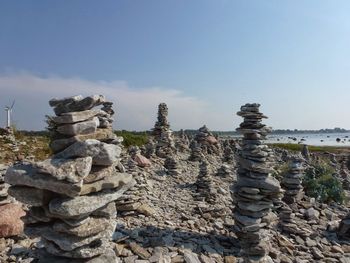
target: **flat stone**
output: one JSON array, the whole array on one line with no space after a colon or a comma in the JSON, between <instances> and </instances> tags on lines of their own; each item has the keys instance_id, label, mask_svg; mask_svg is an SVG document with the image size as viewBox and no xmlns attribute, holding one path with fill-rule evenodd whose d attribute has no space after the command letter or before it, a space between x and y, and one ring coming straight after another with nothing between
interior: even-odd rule
<instances>
[{"instance_id":1,"label":"flat stone","mask_svg":"<svg viewBox=\"0 0 350 263\"><path fill-rule=\"evenodd\" d=\"M136 182L130 174L129 177L126 177L124 183L118 188L111 190L106 190L102 192L97 193L86 196L79 196L75 198L70 198L54 199L50 202L49 207L50 212L60 218L61 217L65 218L74 217L79 217L87 215L111 202L115 201L123 195L125 191L134 186Z\"/></svg>"},{"instance_id":2,"label":"flat stone","mask_svg":"<svg viewBox=\"0 0 350 263\"><path fill-rule=\"evenodd\" d=\"M116 206L114 202L111 202L106 205L100 208L92 213L91 212L91 216L98 217L111 218L115 218L117 213Z\"/></svg>"},{"instance_id":3,"label":"flat stone","mask_svg":"<svg viewBox=\"0 0 350 263\"><path fill-rule=\"evenodd\" d=\"M67 251L71 251L80 247L88 245L94 241L103 238L107 238L105 239L111 238L116 226L116 222L110 222L105 230L94 235L85 237L79 237L74 235L70 235L66 233L64 233L56 232L49 228L41 230L41 234L45 239L50 241L54 243L62 250Z\"/></svg>"},{"instance_id":4,"label":"flat stone","mask_svg":"<svg viewBox=\"0 0 350 263\"><path fill-rule=\"evenodd\" d=\"M36 188L43 189L62 194L73 197L79 195L81 188L82 182L74 184L66 181L60 181L50 176L43 174L39 174L34 167L30 164L20 164L9 168L6 173L5 177L5 181L11 185L15 185L28 186Z\"/></svg>"},{"instance_id":5,"label":"flat stone","mask_svg":"<svg viewBox=\"0 0 350 263\"><path fill-rule=\"evenodd\" d=\"M99 125L99 120L96 116L91 120L89 120L72 124L65 124L57 127L56 131L60 133L61 134L71 136L82 134L92 134L96 132L97 128Z\"/></svg>"},{"instance_id":6,"label":"flat stone","mask_svg":"<svg viewBox=\"0 0 350 263\"><path fill-rule=\"evenodd\" d=\"M95 139L101 141L110 140L114 140L118 137L112 132L114 131L110 128L106 128L102 129L101 128L97 128L97 129L94 133L90 134L82 134L67 138L58 139L54 140L50 143L50 147L53 152L57 153L61 151L78 141L84 141L90 139Z\"/></svg>"},{"instance_id":7,"label":"flat stone","mask_svg":"<svg viewBox=\"0 0 350 263\"><path fill-rule=\"evenodd\" d=\"M107 252L108 246L108 240L106 239L97 240L92 244L86 245L70 251L65 251L61 249L56 245L54 243L43 238L42 241L47 251L51 254L58 256L72 258L92 258L96 256L104 254L106 250Z\"/></svg>"},{"instance_id":8,"label":"flat stone","mask_svg":"<svg viewBox=\"0 0 350 263\"><path fill-rule=\"evenodd\" d=\"M249 187L253 188L262 189L269 192L277 193L281 192L281 188L278 180L270 176L264 179L260 180L239 176L237 180L237 182L236 186L239 187Z\"/></svg>"},{"instance_id":9,"label":"flat stone","mask_svg":"<svg viewBox=\"0 0 350 263\"><path fill-rule=\"evenodd\" d=\"M95 165L102 165L109 166L114 164L118 159L121 153L121 149L118 145L104 143L94 139L90 139L83 142L80 141L76 142L61 152L56 154L55 158L62 158L66 159L76 157L83 157L92 156L92 163Z\"/></svg>"},{"instance_id":10,"label":"flat stone","mask_svg":"<svg viewBox=\"0 0 350 263\"><path fill-rule=\"evenodd\" d=\"M190 251L185 250L187 251L184 252L184 261L187 263L201 263L197 255Z\"/></svg>"},{"instance_id":11,"label":"flat stone","mask_svg":"<svg viewBox=\"0 0 350 263\"><path fill-rule=\"evenodd\" d=\"M52 192L45 190L24 186L11 186L8 191L10 195L16 199L17 200L25 204L32 206L36 206L38 207L43 206L49 203L49 202L52 197Z\"/></svg>"},{"instance_id":12,"label":"flat stone","mask_svg":"<svg viewBox=\"0 0 350 263\"><path fill-rule=\"evenodd\" d=\"M147 250L140 246L136 243L135 242L131 242L129 245L130 249L136 254L143 259L147 259L151 257L151 255Z\"/></svg>"},{"instance_id":13,"label":"flat stone","mask_svg":"<svg viewBox=\"0 0 350 263\"><path fill-rule=\"evenodd\" d=\"M92 183L100 180L111 175L116 172L114 166L97 166L93 165L91 170L88 176L84 178L83 182L86 183Z\"/></svg>"},{"instance_id":14,"label":"flat stone","mask_svg":"<svg viewBox=\"0 0 350 263\"><path fill-rule=\"evenodd\" d=\"M0 237L6 237L15 236L21 234L23 231L24 226L23 222L20 218L26 215L25 214L25 213L19 204L7 204L5 205L0 206Z\"/></svg>"},{"instance_id":15,"label":"flat stone","mask_svg":"<svg viewBox=\"0 0 350 263\"><path fill-rule=\"evenodd\" d=\"M72 112L89 110L96 106L103 104L105 100L104 96L100 95L94 95L83 98L80 96L76 96L68 98L66 98L63 100L52 99L49 103L50 105L54 105L54 111L56 115L60 115L64 113Z\"/></svg>"},{"instance_id":16,"label":"flat stone","mask_svg":"<svg viewBox=\"0 0 350 263\"><path fill-rule=\"evenodd\" d=\"M65 97L61 99L54 98L49 101L49 105L52 107L54 107L60 104L69 104L75 102L81 101L84 97L81 95L74 95L76 96Z\"/></svg>"},{"instance_id":17,"label":"flat stone","mask_svg":"<svg viewBox=\"0 0 350 263\"><path fill-rule=\"evenodd\" d=\"M86 157L73 159L48 159L44 161L36 163L34 166L36 169L37 173L46 174L58 180L65 180L72 183L78 183L82 181L86 177L87 177L91 170L92 162L92 158L90 156Z\"/></svg>"},{"instance_id":18,"label":"flat stone","mask_svg":"<svg viewBox=\"0 0 350 263\"><path fill-rule=\"evenodd\" d=\"M53 231L61 233L65 233L69 235L73 235L79 237L87 237L98 233L101 232L106 229L112 224L114 220L107 219L105 218L101 218L89 217L86 221L86 222L80 225L76 226L72 226L68 224L61 221L56 221L53 225Z\"/></svg>"},{"instance_id":19,"label":"flat stone","mask_svg":"<svg viewBox=\"0 0 350 263\"><path fill-rule=\"evenodd\" d=\"M53 121L58 124L70 124L85 121L91 119L97 115L102 111L100 110L85 110L87 111L71 112L63 113L62 115L53 117L52 118Z\"/></svg>"},{"instance_id":20,"label":"flat stone","mask_svg":"<svg viewBox=\"0 0 350 263\"><path fill-rule=\"evenodd\" d=\"M84 195L96 192L98 192L105 189L112 189L125 185L130 179L130 174L124 173L119 173L115 172L112 176L108 176L102 179L91 183L83 184L80 193L80 195Z\"/></svg>"}]
</instances>

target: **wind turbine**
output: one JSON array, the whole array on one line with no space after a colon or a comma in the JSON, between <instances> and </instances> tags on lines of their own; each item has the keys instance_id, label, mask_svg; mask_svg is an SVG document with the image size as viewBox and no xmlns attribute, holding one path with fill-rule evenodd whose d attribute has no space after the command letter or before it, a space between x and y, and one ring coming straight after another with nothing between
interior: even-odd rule
<instances>
[{"instance_id":1,"label":"wind turbine","mask_svg":"<svg viewBox=\"0 0 350 263\"><path fill-rule=\"evenodd\" d=\"M7 113L7 124L6 128L10 128L11 126L11 116L12 110L14 106L15 102L15 100L14 100L11 106L12 107L7 106L6 105L5 110Z\"/></svg>"}]
</instances>

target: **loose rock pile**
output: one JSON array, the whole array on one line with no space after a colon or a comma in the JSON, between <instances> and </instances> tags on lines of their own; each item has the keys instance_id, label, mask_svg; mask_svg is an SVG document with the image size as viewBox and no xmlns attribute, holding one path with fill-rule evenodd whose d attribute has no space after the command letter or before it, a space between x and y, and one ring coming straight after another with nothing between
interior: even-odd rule
<instances>
[{"instance_id":1,"label":"loose rock pile","mask_svg":"<svg viewBox=\"0 0 350 263\"><path fill-rule=\"evenodd\" d=\"M266 227L269 223L269 219L265 218L274 206L274 202L278 202L281 196L281 189L278 181L269 174L273 171L270 152L267 146L263 144L263 140L270 131L270 129L261 123L262 119L267 117L259 112L260 104L245 104L237 114L245 119L237 130L244 135L241 144L241 150L239 160L239 168L237 172L237 182L235 186L235 192L236 206L234 210L235 226L237 231L237 235L240 241L242 252L246 262L267 262L269 259L268 255L269 246L268 235Z\"/></svg>"},{"instance_id":2,"label":"loose rock pile","mask_svg":"<svg viewBox=\"0 0 350 263\"><path fill-rule=\"evenodd\" d=\"M294 157L291 161L289 167L289 171L285 174L283 179L282 180L282 185L285 190L283 201L284 201L288 204L290 204L298 202L303 198L304 194L302 183L302 179L304 170L303 164L301 158Z\"/></svg>"},{"instance_id":3,"label":"loose rock pile","mask_svg":"<svg viewBox=\"0 0 350 263\"><path fill-rule=\"evenodd\" d=\"M168 108L166 104L164 103L160 103L158 107L158 113L157 122L156 122L153 130L153 134L155 138L156 142L156 152L157 156L164 158L170 153L174 150L174 141L172 136L172 132L170 129L170 125L167 118L168 116Z\"/></svg>"},{"instance_id":4,"label":"loose rock pile","mask_svg":"<svg viewBox=\"0 0 350 263\"><path fill-rule=\"evenodd\" d=\"M12 185L9 190L10 194L23 203L31 207L25 219L26 224L47 223L46 227L41 229L41 238L47 252L55 256L76 259L83 259L87 262L95 262L100 255L102 259L108 255L110 262L116 257L109 247L109 241L116 226L115 220L116 212L114 201L121 197L127 189L133 186L135 182L130 174L119 172L116 167L120 167L120 159L121 148L118 144L122 141L114 135L111 128L112 103L106 102L104 97L99 95L86 97L78 96L61 99L54 99L50 101L50 106L54 107L55 117L50 118L51 129L54 134L54 139L51 144L51 149L56 153L52 158L36 163L24 163L16 165L8 169L4 180ZM100 110L92 109L99 105L105 106Z\"/></svg>"},{"instance_id":5,"label":"loose rock pile","mask_svg":"<svg viewBox=\"0 0 350 263\"><path fill-rule=\"evenodd\" d=\"M221 165L217 172L217 176L224 178L231 178L233 176L233 172L229 165L225 164Z\"/></svg>"}]
</instances>

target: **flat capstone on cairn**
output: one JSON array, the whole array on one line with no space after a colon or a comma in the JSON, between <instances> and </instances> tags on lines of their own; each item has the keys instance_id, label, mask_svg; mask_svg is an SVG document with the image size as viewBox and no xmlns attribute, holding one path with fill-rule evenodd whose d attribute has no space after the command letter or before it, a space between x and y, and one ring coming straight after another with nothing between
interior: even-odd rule
<instances>
[{"instance_id":1,"label":"flat capstone on cairn","mask_svg":"<svg viewBox=\"0 0 350 263\"><path fill-rule=\"evenodd\" d=\"M234 188L235 205L234 214L236 234L240 242L244 262L272 262L272 260L268 255L270 247L269 240L269 233L267 227L270 222L267 216L276 203L280 202L282 191L279 183L271 174L273 171L273 163L270 149L262 142L271 129L262 124L262 118L268 118L259 111L260 104L255 103L243 105L237 115L244 118L243 122L237 130L244 136L241 142L241 149L239 155L239 167L237 173L237 181Z\"/></svg>"},{"instance_id":2,"label":"flat capstone on cairn","mask_svg":"<svg viewBox=\"0 0 350 263\"><path fill-rule=\"evenodd\" d=\"M111 127L113 111L111 102L107 102L103 96L97 95L82 97L81 95L62 99L52 99L49 103L56 115L49 120L50 128L53 133L52 141L50 145L51 149L55 154L52 158L36 163L22 163L9 168L5 176L5 181L11 185L9 193L19 201L30 206L29 210L25 218L25 223L34 228L40 225L40 235L46 252L38 253L39 262L51 262L60 257L66 258L66 262L76 262L72 259L78 259L82 262L110 262L117 259L109 243L116 226L116 214L115 201L123 195L125 191L134 185L135 181L130 174L120 172L121 139L114 135ZM101 105L102 109L94 108Z\"/></svg>"},{"instance_id":3,"label":"flat capstone on cairn","mask_svg":"<svg viewBox=\"0 0 350 263\"><path fill-rule=\"evenodd\" d=\"M304 175L303 159L299 157L295 156L292 156L289 165L289 170L284 176L281 184L285 191L284 193L283 200L285 202L288 204L292 204L300 202L303 197L304 197L304 193L302 183L302 179Z\"/></svg>"},{"instance_id":4,"label":"flat capstone on cairn","mask_svg":"<svg viewBox=\"0 0 350 263\"><path fill-rule=\"evenodd\" d=\"M153 130L153 134L155 138L156 144L156 149L155 149L157 157L165 158L167 155L172 153L175 149L175 144L173 139L172 132L170 129L170 124L168 121L168 108L166 104L164 103L160 103L158 107L158 111L157 122L156 122Z\"/></svg>"}]
</instances>

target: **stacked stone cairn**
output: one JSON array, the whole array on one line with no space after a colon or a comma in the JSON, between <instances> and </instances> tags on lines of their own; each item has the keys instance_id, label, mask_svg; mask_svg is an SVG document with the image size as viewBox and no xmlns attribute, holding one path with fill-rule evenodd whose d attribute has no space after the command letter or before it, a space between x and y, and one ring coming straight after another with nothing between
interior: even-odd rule
<instances>
[{"instance_id":1,"label":"stacked stone cairn","mask_svg":"<svg viewBox=\"0 0 350 263\"><path fill-rule=\"evenodd\" d=\"M146 145L145 146L145 150L143 154L146 158L150 159L155 156L155 154L156 150L155 152L156 145L153 139L151 138L150 137Z\"/></svg>"},{"instance_id":2,"label":"stacked stone cairn","mask_svg":"<svg viewBox=\"0 0 350 263\"><path fill-rule=\"evenodd\" d=\"M204 157L200 144L195 140L192 140L190 146L191 151L189 159L191 161L201 161Z\"/></svg>"},{"instance_id":3,"label":"stacked stone cairn","mask_svg":"<svg viewBox=\"0 0 350 263\"><path fill-rule=\"evenodd\" d=\"M158 107L158 111L157 122L156 122L153 130L153 134L155 138L156 142L156 155L162 158L164 158L169 154L173 152L175 148L174 140L173 139L172 132L170 129L170 125L168 121L168 108L166 104L164 103L160 103Z\"/></svg>"},{"instance_id":4,"label":"stacked stone cairn","mask_svg":"<svg viewBox=\"0 0 350 263\"><path fill-rule=\"evenodd\" d=\"M270 258L267 255L269 251L268 229L267 228L270 222L267 216L273 207L275 202L279 202L281 197L282 191L279 183L271 174L273 171L273 167L271 152L263 142L270 130L271 129L262 124L262 118L268 118L259 111L260 104L245 104L237 114L245 119L237 130L244 135L241 144L241 150L239 154L239 167L237 173L237 181L234 188L235 207L234 212L235 225L236 233L241 245L242 252L245 262L269 262Z\"/></svg>"},{"instance_id":5,"label":"stacked stone cairn","mask_svg":"<svg viewBox=\"0 0 350 263\"><path fill-rule=\"evenodd\" d=\"M302 183L302 179L304 175L304 171L303 162L302 158L294 157L292 157L289 166L289 170L284 176L282 180L282 186L285 190L284 194L283 201L287 203L288 204L299 203L304 196L304 193Z\"/></svg>"},{"instance_id":6,"label":"stacked stone cairn","mask_svg":"<svg viewBox=\"0 0 350 263\"><path fill-rule=\"evenodd\" d=\"M180 171L179 172L178 161L177 162L176 157L173 155L171 156L169 156L165 159L164 166L167 170L167 173L170 175L175 176L179 175Z\"/></svg>"},{"instance_id":7,"label":"stacked stone cairn","mask_svg":"<svg viewBox=\"0 0 350 263\"><path fill-rule=\"evenodd\" d=\"M234 161L234 153L232 149L229 145L226 145L223 152L223 161L229 163L233 163Z\"/></svg>"},{"instance_id":8,"label":"stacked stone cairn","mask_svg":"<svg viewBox=\"0 0 350 263\"><path fill-rule=\"evenodd\" d=\"M197 188L196 197L195 199L198 201L205 201L209 203L214 204L216 200L216 195L215 188L213 183L213 179L211 177L211 172L210 165L207 160L204 159L200 164L199 167L199 172L196 183L195 183Z\"/></svg>"},{"instance_id":9,"label":"stacked stone cairn","mask_svg":"<svg viewBox=\"0 0 350 263\"><path fill-rule=\"evenodd\" d=\"M186 134L182 128L179 132L179 135L176 142L176 148L182 152L190 150L189 149L189 139L187 135Z\"/></svg>"},{"instance_id":10,"label":"stacked stone cairn","mask_svg":"<svg viewBox=\"0 0 350 263\"><path fill-rule=\"evenodd\" d=\"M233 172L229 165L225 164L222 164L218 170L217 169L217 173L216 175L222 178L231 178L233 174Z\"/></svg>"},{"instance_id":11,"label":"stacked stone cairn","mask_svg":"<svg viewBox=\"0 0 350 263\"><path fill-rule=\"evenodd\" d=\"M9 185L4 182L4 176L6 171L8 167L6 165L0 164L0 205L6 204L10 202L9 198L8 197L8 191Z\"/></svg>"},{"instance_id":12,"label":"stacked stone cairn","mask_svg":"<svg viewBox=\"0 0 350 263\"><path fill-rule=\"evenodd\" d=\"M206 125L205 125L200 128L199 129L195 137L195 139L199 144L204 154L220 154L220 145L217 139L211 132L207 127Z\"/></svg>"},{"instance_id":13,"label":"stacked stone cairn","mask_svg":"<svg viewBox=\"0 0 350 263\"><path fill-rule=\"evenodd\" d=\"M302 155L306 161L310 161L310 153L307 145L305 144L304 143L301 153Z\"/></svg>"},{"instance_id":14,"label":"stacked stone cairn","mask_svg":"<svg viewBox=\"0 0 350 263\"><path fill-rule=\"evenodd\" d=\"M114 202L136 183L130 174L119 172L121 148L119 144L122 140L114 135L111 127L113 110L111 108L112 103L107 101L100 94L87 97L77 96L61 99L53 99L49 102L57 116L50 118L50 127L54 134L51 149L55 154L52 158L36 163L22 163L9 168L5 176L5 181L11 185L8 193L19 201L31 206L25 218L25 223L40 227L40 235L46 251L54 257L61 257L66 258L64 262L76 262L72 259L79 259L79 262L104 262L112 262L116 260L114 252L110 248L109 242L116 227L116 208ZM54 259L44 258L41 262L50 262ZM103 105L103 109L94 109L98 105Z\"/></svg>"}]
</instances>

